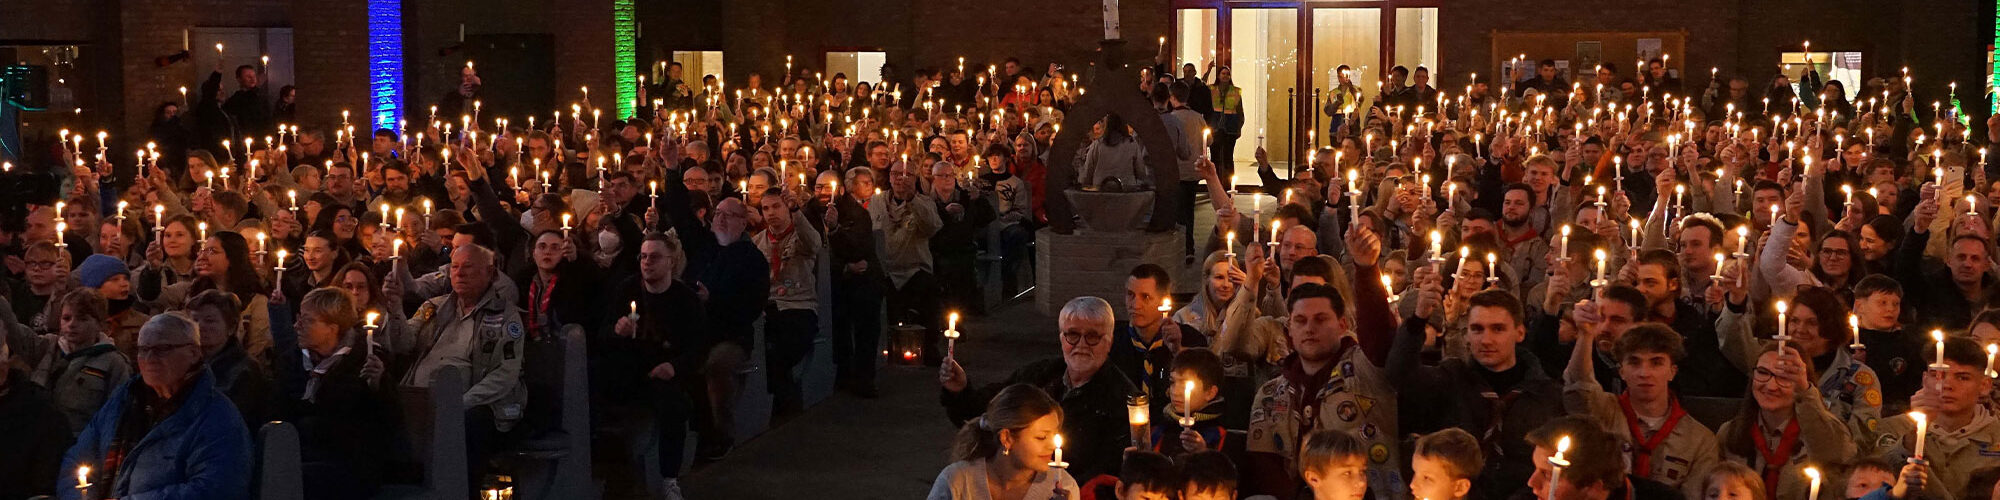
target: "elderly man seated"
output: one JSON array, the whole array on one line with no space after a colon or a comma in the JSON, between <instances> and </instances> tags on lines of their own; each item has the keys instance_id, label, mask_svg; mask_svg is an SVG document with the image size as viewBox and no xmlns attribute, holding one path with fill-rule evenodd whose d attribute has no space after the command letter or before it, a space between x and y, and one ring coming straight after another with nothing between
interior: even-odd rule
<instances>
[{"instance_id":1,"label":"elderly man seated","mask_svg":"<svg viewBox=\"0 0 2000 500\"><path fill-rule=\"evenodd\" d=\"M253 444L244 423L226 396L216 389L214 377L203 368L197 323L180 312L154 316L141 329L138 336L138 379L119 386L78 438L64 458L56 489L61 499L100 498L248 499ZM79 479L89 486L78 489Z\"/></svg>"},{"instance_id":2,"label":"elderly man seated","mask_svg":"<svg viewBox=\"0 0 2000 500\"><path fill-rule=\"evenodd\" d=\"M944 359L939 376L942 387L941 401L954 425L961 425L981 417L989 400L1003 388L1016 384L1028 384L1041 389L1061 402L1064 416L1062 426L1071 474L1080 477L1094 477L1101 473L1115 473L1122 460L1122 452L1130 441L1125 412L1126 397L1137 389L1121 371L1106 366L1110 354L1112 333L1116 320L1110 303L1098 297L1085 296L1072 299L1059 313L1061 357L1033 362L1015 371L1005 382L972 389L965 372L955 359Z\"/></svg>"}]
</instances>

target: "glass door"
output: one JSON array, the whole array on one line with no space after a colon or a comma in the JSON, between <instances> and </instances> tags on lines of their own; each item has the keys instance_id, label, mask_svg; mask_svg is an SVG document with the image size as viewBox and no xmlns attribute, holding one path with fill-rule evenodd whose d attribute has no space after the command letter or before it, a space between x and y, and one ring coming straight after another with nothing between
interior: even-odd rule
<instances>
[{"instance_id":1,"label":"glass door","mask_svg":"<svg viewBox=\"0 0 2000 500\"><path fill-rule=\"evenodd\" d=\"M1241 165L1248 165L1259 146L1265 147L1276 170L1285 171L1290 165L1293 140L1290 136L1294 119L1309 117L1296 116L1292 108L1299 68L1298 8L1232 9L1232 79L1241 89L1245 119L1241 140L1237 142L1233 157ZM1310 99L1310 90L1296 99ZM1254 176L1243 176L1247 181Z\"/></svg>"},{"instance_id":2,"label":"glass door","mask_svg":"<svg viewBox=\"0 0 2000 500\"><path fill-rule=\"evenodd\" d=\"M1306 119L1317 133L1301 140L1312 140L1318 146L1331 145L1335 119L1325 112L1329 103L1339 103L1334 111L1343 115L1343 120L1358 120L1365 116L1367 108L1377 94L1382 72L1379 62L1381 58L1381 10L1376 8L1322 8L1314 10L1313 71L1310 78L1320 100L1309 107L1314 115ZM1341 66L1346 66L1347 84L1360 92L1351 95L1360 99L1337 99L1337 91L1341 86ZM1350 128L1358 123L1345 122Z\"/></svg>"}]
</instances>

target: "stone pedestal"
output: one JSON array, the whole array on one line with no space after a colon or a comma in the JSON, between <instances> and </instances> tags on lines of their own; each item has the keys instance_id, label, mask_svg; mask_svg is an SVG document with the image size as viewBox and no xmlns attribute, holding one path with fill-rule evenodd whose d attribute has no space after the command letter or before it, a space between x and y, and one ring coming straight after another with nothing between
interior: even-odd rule
<instances>
[{"instance_id":1,"label":"stone pedestal","mask_svg":"<svg viewBox=\"0 0 2000 500\"><path fill-rule=\"evenodd\" d=\"M1127 319L1123 302L1125 280L1131 269L1143 263L1153 263L1171 271L1181 268L1185 255L1182 232L1177 228L1171 231L1155 233L1138 231L1097 231L1082 229L1066 235L1044 228L1036 234L1037 264L1036 268L1037 304L1045 314L1056 316L1067 302L1075 297L1087 295L1103 298L1112 304L1120 319Z\"/></svg>"},{"instance_id":2,"label":"stone pedestal","mask_svg":"<svg viewBox=\"0 0 2000 500\"><path fill-rule=\"evenodd\" d=\"M1078 231L1118 232L1137 232L1144 230L1156 196L1153 191L1121 192L1106 192L1071 189L1063 191L1081 219Z\"/></svg>"}]
</instances>

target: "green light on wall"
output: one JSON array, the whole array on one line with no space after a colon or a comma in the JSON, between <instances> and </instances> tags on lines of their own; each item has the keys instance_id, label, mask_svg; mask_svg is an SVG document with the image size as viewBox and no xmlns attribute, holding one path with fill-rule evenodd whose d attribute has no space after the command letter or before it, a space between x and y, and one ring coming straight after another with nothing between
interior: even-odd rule
<instances>
[{"instance_id":1,"label":"green light on wall","mask_svg":"<svg viewBox=\"0 0 2000 500\"><path fill-rule=\"evenodd\" d=\"M616 93L618 114L620 118L632 117L635 113L635 99L637 99L637 88L636 43L637 31L635 9L635 0L614 0L613 6L614 26L614 54L617 89Z\"/></svg>"}]
</instances>

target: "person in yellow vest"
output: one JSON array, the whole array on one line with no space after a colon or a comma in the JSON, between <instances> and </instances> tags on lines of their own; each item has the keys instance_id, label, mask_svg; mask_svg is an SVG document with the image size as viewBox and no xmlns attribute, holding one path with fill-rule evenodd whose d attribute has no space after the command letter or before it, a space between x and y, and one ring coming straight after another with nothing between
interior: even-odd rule
<instances>
[{"instance_id":1,"label":"person in yellow vest","mask_svg":"<svg viewBox=\"0 0 2000 500\"><path fill-rule=\"evenodd\" d=\"M1348 302L1329 285L1307 284L1294 288L1288 298L1290 312L1287 329L1294 352L1281 362L1282 374L1263 384L1256 393L1249 420L1243 494L1266 494L1288 499L1298 495L1301 478L1290 471L1298 471L1304 437L1326 429L1345 432L1359 439L1366 448L1366 483L1378 500L1389 500L1408 497L1407 484L1399 469L1396 394L1382 373L1359 346L1346 313ZM1432 293L1418 308L1435 307L1442 293Z\"/></svg>"},{"instance_id":2,"label":"person in yellow vest","mask_svg":"<svg viewBox=\"0 0 2000 500\"><path fill-rule=\"evenodd\" d=\"M1618 373L1626 388L1621 395L1605 391L1593 375L1596 343L1610 338L1600 326L1604 323L1590 300L1579 303L1573 312L1583 334L1578 340L1565 372L1564 405L1571 414L1585 415L1602 425L1623 443L1623 453L1633 476L1650 479L1680 489L1688 498L1704 498L1700 480L1719 461L1717 436L1683 409L1678 398L1669 388L1686 354L1681 337L1666 324L1642 323L1616 337L1615 353L1619 362Z\"/></svg>"},{"instance_id":3,"label":"person in yellow vest","mask_svg":"<svg viewBox=\"0 0 2000 500\"><path fill-rule=\"evenodd\" d=\"M1949 499L1966 497L1975 489L1987 489L1992 485L1968 485L1974 470L2000 465L2000 422L1991 410L1979 404L1979 398L1988 387L1988 378L1985 374L1986 359L1976 342L1963 338L1949 338L1944 343L1943 365L1927 371L1924 384L1911 398L1912 414L1882 420L1872 444L1871 454L1902 464L1915 456L1916 430L1915 413L1922 412L1928 425L1920 457L1930 466L1930 480L1924 489L1924 497Z\"/></svg>"},{"instance_id":4,"label":"person in yellow vest","mask_svg":"<svg viewBox=\"0 0 2000 500\"><path fill-rule=\"evenodd\" d=\"M1797 499L1807 496L1808 482L1801 470L1812 463L1827 467L1848 461L1856 455L1856 447L1841 419L1830 412L1814 386L1811 370L1796 349L1786 346L1781 354L1776 345L1768 345L1758 356L1751 374L1751 387L1740 412L1720 428L1718 435L1725 459L1748 464L1764 477L1765 499ZM1821 500L1838 497L1832 488L1822 488Z\"/></svg>"}]
</instances>

